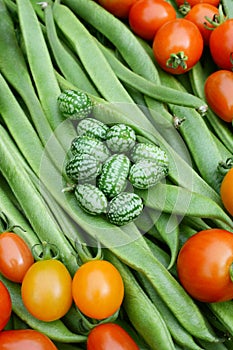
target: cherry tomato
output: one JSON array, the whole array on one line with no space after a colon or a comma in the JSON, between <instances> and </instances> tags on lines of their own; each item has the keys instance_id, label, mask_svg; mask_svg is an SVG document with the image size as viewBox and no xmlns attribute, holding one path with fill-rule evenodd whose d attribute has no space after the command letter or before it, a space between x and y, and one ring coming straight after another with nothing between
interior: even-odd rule
<instances>
[{"instance_id":1,"label":"cherry tomato","mask_svg":"<svg viewBox=\"0 0 233 350\"><path fill-rule=\"evenodd\" d=\"M114 314L119 308L123 300L124 292L124 286L122 278L118 270L110 262L103 260L94 260L83 264L76 272L73 278L72 289L73 298L76 305L83 314L89 317L97 319L104 319Z\"/></svg>"},{"instance_id":2,"label":"cherry tomato","mask_svg":"<svg viewBox=\"0 0 233 350\"><path fill-rule=\"evenodd\" d=\"M213 20L216 15L219 15L219 11L218 8L210 4L206 3L199 3L201 4L194 5L188 13L184 18L191 21L195 24L196 24L200 31L202 35L205 46L209 44L209 39L213 29L207 29L210 28L214 28L212 24L206 20L208 19L204 18L207 17ZM205 27L208 26L208 28Z\"/></svg>"},{"instance_id":3,"label":"cherry tomato","mask_svg":"<svg viewBox=\"0 0 233 350\"><path fill-rule=\"evenodd\" d=\"M179 279L185 290L194 298L202 302L218 302L230 300L233 298L233 276L231 271L233 262L233 233L222 229L214 229L204 230L197 233L190 237L184 244L180 250L177 261L177 270Z\"/></svg>"},{"instance_id":4,"label":"cherry tomato","mask_svg":"<svg viewBox=\"0 0 233 350\"><path fill-rule=\"evenodd\" d=\"M25 274L29 267L33 264L34 260L33 255L30 249L26 243L21 237L16 234L12 232L5 232L0 235L0 272L8 279L14 282L21 283Z\"/></svg>"},{"instance_id":5,"label":"cherry tomato","mask_svg":"<svg viewBox=\"0 0 233 350\"><path fill-rule=\"evenodd\" d=\"M226 174L224 177L220 187L220 193L223 204L227 211L233 216L233 174L233 168L231 168Z\"/></svg>"},{"instance_id":6,"label":"cherry tomato","mask_svg":"<svg viewBox=\"0 0 233 350\"><path fill-rule=\"evenodd\" d=\"M88 336L87 343L87 350L110 350L108 349L115 350L139 350L139 347L126 331L120 326L116 324L112 323L107 323L98 325L91 330Z\"/></svg>"},{"instance_id":7,"label":"cherry tomato","mask_svg":"<svg viewBox=\"0 0 233 350\"><path fill-rule=\"evenodd\" d=\"M45 335L35 330L29 329L19 330L9 330L0 332L0 349L3 350L57 350L57 348L53 342Z\"/></svg>"},{"instance_id":8,"label":"cherry tomato","mask_svg":"<svg viewBox=\"0 0 233 350\"><path fill-rule=\"evenodd\" d=\"M7 324L10 318L12 310L12 303L9 291L8 290L4 283L1 280L0 283L0 331L2 331Z\"/></svg>"},{"instance_id":9,"label":"cherry tomato","mask_svg":"<svg viewBox=\"0 0 233 350\"><path fill-rule=\"evenodd\" d=\"M226 70L218 70L208 76L205 83L204 88L206 100L211 109L222 119L227 122L231 122L233 119L233 72Z\"/></svg>"},{"instance_id":10,"label":"cherry tomato","mask_svg":"<svg viewBox=\"0 0 233 350\"><path fill-rule=\"evenodd\" d=\"M230 19L226 20L212 31L209 42L209 46L211 55L213 59L213 60L219 68L229 70L231 71L233 67L233 34L232 36L233 30L233 19Z\"/></svg>"},{"instance_id":11,"label":"cherry tomato","mask_svg":"<svg viewBox=\"0 0 233 350\"><path fill-rule=\"evenodd\" d=\"M178 7L184 5L186 3L187 3L192 7L197 4L202 3L207 3L217 7L219 5L220 1L221 0L176 0L176 3Z\"/></svg>"},{"instance_id":12,"label":"cherry tomato","mask_svg":"<svg viewBox=\"0 0 233 350\"><path fill-rule=\"evenodd\" d=\"M160 27L157 32L153 41L153 52L156 60L159 65L166 71L172 74L181 74L186 72L192 68L199 60L202 54L203 50L203 40L200 32L196 25L190 21L182 18L177 18L168 22L167 22Z\"/></svg>"},{"instance_id":13,"label":"cherry tomato","mask_svg":"<svg viewBox=\"0 0 233 350\"><path fill-rule=\"evenodd\" d=\"M146 40L152 40L154 37L156 32L161 25L170 20L176 18L176 12L174 8L171 4L166 1L162 0L139 0L133 4L130 10L129 15L129 23L131 28L133 32L141 37Z\"/></svg>"},{"instance_id":14,"label":"cherry tomato","mask_svg":"<svg viewBox=\"0 0 233 350\"><path fill-rule=\"evenodd\" d=\"M58 260L51 259L49 260L43 260L35 262L26 273L23 280L21 290L22 299L24 304L27 309L34 317L43 321L51 321L56 320L65 315L71 306L72 302L72 279L67 269L63 263Z\"/></svg>"},{"instance_id":15,"label":"cherry tomato","mask_svg":"<svg viewBox=\"0 0 233 350\"><path fill-rule=\"evenodd\" d=\"M117 17L122 18L127 18L130 10L130 7L138 0L97 0L98 3L104 8L111 13Z\"/></svg>"}]
</instances>

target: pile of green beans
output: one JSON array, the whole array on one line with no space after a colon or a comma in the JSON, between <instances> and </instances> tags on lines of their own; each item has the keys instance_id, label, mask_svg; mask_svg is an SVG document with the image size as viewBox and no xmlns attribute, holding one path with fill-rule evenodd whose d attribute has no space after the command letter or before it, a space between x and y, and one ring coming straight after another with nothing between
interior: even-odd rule
<instances>
[{"instance_id":1,"label":"pile of green beans","mask_svg":"<svg viewBox=\"0 0 233 350\"><path fill-rule=\"evenodd\" d=\"M97 245L101 245L103 257L113 263L121 273L125 287L125 298L117 320L131 329L142 349L161 350L171 350L232 349L233 335L232 319L233 301L201 305L188 295L178 281L176 270L176 258L182 244L198 230L217 227L233 231L232 217L225 211L220 198L217 165L233 155L233 131L208 109L204 117L199 111L206 103L203 91L203 83L207 73L200 62L184 77L174 77L162 71L154 61L150 45L133 34L125 23L113 16L92 0L68 0L43 2L38 4L38 0L0 0L0 210L15 224L24 229L14 229L31 247L40 242L46 241L56 245L60 253L60 258L73 276L79 266L77 242L85 243L91 258ZM155 143L165 150L169 159L169 171L166 182L162 182L147 191L135 190L143 200L145 211L137 220L121 227L114 226L102 217L92 217L79 207L72 191L63 191L67 184L64 174L64 164L71 142L77 135L75 121L65 120L58 109L57 98L64 89L71 89L88 93L93 103L93 117L107 124L125 123L131 126L138 135L138 140ZM12 319L8 326L15 329L33 328L44 333L52 339L60 350L85 349L86 335L81 326L82 320L74 307L63 319L48 323L37 320L27 312L22 302L19 285L10 282L0 274L0 279L5 283L11 294L13 303ZM233 13L231 0L223 0L222 3L230 18Z\"/></svg>"}]
</instances>

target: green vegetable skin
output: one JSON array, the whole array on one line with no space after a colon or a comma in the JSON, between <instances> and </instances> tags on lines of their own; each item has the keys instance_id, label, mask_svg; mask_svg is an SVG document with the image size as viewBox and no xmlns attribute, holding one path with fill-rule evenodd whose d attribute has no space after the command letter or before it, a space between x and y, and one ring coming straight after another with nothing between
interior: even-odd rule
<instances>
[{"instance_id":1,"label":"green vegetable skin","mask_svg":"<svg viewBox=\"0 0 233 350\"><path fill-rule=\"evenodd\" d=\"M222 304L207 305L208 314L187 294L178 282L175 267L176 257L182 241L202 227L220 227L233 231L232 218L223 209L215 177L215 168L222 156L232 152L232 133L210 113L207 119L213 127L210 133L206 119L202 119L194 109L203 105L204 100L200 87L202 81L198 67L184 77L175 78L163 75L154 63L149 44L137 39L124 24L91 0L64 0L62 5L58 3L49 5L42 11L36 0L17 0L15 6L7 1L0 0L1 27L0 36L0 114L2 123L0 127L0 195L0 210L5 212L11 219L27 229L22 234L30 245L46 240L56 244L61 253L61 258L73 275L78 266L75 254L78 250L74 242L87 240L96 245L96 237L104 248L101 253L118 267L125 282L125 297L122 314L150 349L160 350L189 349L227 349L229 344L218 340L227 334L232 337L232 301ZM112 214L117 226L107 220L107 199L90 186L86 193L81 185L76 187L76 191L63 191L67 180L64 173L66 154L77 134L89 132L92 124L85 124L88 116L80 121L66 120L59 111L57 98L65 86L79 92L88 92L93 106L93 120L96 128L92 135L86 134L87 138L98 137L98 142L86 145L89 153L91 145L95 154L105 152L100 141L114 147L107 136L112 125L125 123L134 130L138 141L143 140L160 146L162 151L161 160L164 166L169 165L168 178L147 191L134 188L137 200L141 198L146 210L139 219L124 225L124 218ZM75 343L81 343L81 349L85 346L86 337L79 329L80 316L74 309L62 320L46 323L34 319L25 309L20 296L20 287L0 277L5 281L12 295L14 314L28 326L44 332L63 348L71 349ZM129 172L130 152L121 158L119 172L108 179L104 176L98 180L108 196L120 185L120 193L125 189L125 181ZM188 123L182 125L179 131L174 130L172 112L185 113ZM18 22L25 45L21 46L15 37L13 24ZM133 214L142 207L139 200L133 207L121 205L127 214ZM230 0L222 0L228 15L232 17L232 5ZM91 201L93 193L99 196L99 207L94 208ZM120 53L122 60L109 49L108 39ZM165 135L164 125L169 127L173 140ZM173 145L179 145L183 142L180 154ZM128 140L132 147L135 141L134 136ZM102 215L91 215L95 208ZM106 41L97 42L101 34ZM141 108L134 102L140 98ZM90 31L87 23L91 24L95 30ZM208 146L211 154L202 150ZM106 190L107 182L114 186ZM72 74L72 69L77 69L77 74Z\"/></svg>"}]
</instances>

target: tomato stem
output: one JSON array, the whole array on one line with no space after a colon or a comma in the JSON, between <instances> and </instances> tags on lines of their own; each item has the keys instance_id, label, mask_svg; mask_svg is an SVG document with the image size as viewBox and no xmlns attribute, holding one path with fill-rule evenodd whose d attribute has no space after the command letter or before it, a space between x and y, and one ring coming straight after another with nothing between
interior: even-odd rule
<instances>
[{"instance_id":1,"label":"tomato stem","mask_svg":"<svg viewBox=\"0 0 233 350\"><path fill-rule=\"evenodd\" d=\"M181 6L180 4L178 11L179 9L179 12L185 16L190 11L191 7L190 3L188 1L184 1L184 2Z\"/></svg>"},{"instance_id":2,"label":"tomato stem","mask_svg":"<svg viewBox=\"0 0 233 350\"><path fill-rule=\"evenodd\" d=\"M181 51L175 54L176 53L173 53L171 54L169 59L167 61L166 66L170 68L176 69L180 66L185 70L187 67L186 61L188 60L188 56L185 55L183 51Z\"/></svg>"},{"instance_id":3,"label":"tomato stem","mask_svg":"<svg viewBox=\"0 0 233 350\"><path fill-rule=\"evenodd\" d=\"M45 241L44 241L41 243L35 244L32 248L31 250L35 260L37 261L54 259L54 260L59 258L59 253L58 249L55 244L52 244ZM39 246L39 252L37 252Z\"/></svg>"},{"instance_id":4,"label":"tomato stem","mask_svg":"<svg viewBox=\"0 0 233 350\"><path fill-rule=\"evenodd\" d=\"M77 251L78 254L77 255L78 264L80 265L86 262L93 260L99 260L103 258L102 253L101 246L98 240L94 243L97 245L97 251L95 256L93 256L88 248L86 243L80 242L79 240L75 242L75 247Z\"/></svg>"}]
</instances>

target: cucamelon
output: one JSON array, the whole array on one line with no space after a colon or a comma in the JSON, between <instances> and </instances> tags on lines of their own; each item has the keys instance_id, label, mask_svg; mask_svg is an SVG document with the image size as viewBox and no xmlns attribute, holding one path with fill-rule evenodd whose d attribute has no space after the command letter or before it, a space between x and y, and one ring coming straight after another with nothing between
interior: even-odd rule
<instances>
[{"instance_id":1,"label":"cucamelon","mask_svg":"<svg viewBox=\"0 0 233 350\"><path fill-rule=\"evenodd\" d=\"M150 143L136 143L130 153L130 159L135 163L141 160L148 159L152 160L156 160L157 162L162 164L167 167L168 167L168 157L166 152L158 146L155 145Z\"/></svg>"},{"instance_id":2,"label":"cucamelon","mask_svg":"<svg viewBox=\"0 0 233 350\"><path fill-rule=\"evenodd\" d=\"M143 205L142 200L137 194L129 192L121 192L109 202L109 209L107 215L109 221L113 224L120 226L124 225L130 222L135 219L139 216L143 209Z\"/></svg>"},{"instance_id":3,"label":"cucamelon","mask_svg":"<svg viewBox=\"0 0 233 350\"><path fill-rule=\"evenodd\" d=\"M90 214L94 215L98 215L107 212L108 204L107 198L106 197L102 191L100 190L95 186L91 184L80 184L76 186L75 191L75 196L79 205L82 209Z\"/></svg>"},{"instance_id":4,"label":"cucamelon","mask_svg":"<svg viewBox=\"0 0 233 350\"><path fill-rule=\"evenodd\" d=\"M148 159L144 159L139 161L131 166L129 174L129 180L134 187L140 189L147 189L150 187L155 185L162 180L166 176L167 172L167 168L162 165L164 164L158 164L157 161L152 160Z\"/></svg>"},{"instance_id":5,"label":"cucamelon","mask_svg":"<svg viewBox=\"0 0 233 350\"><path fill-rule=\"evenodd\" d=\"M126 153L130 151L133 147L135 145L136 139L136 135L133 129L129 126L125 124L116 124L109 128L109 129L106 135L106 142L108 147L112 152L119 153Z\"/></svg>"},{"instance_id":6,"label":"cucamelon","mask_svg":"<svg viewBox=\"0 0 233 350\"><path fill-rule=\"evenodd\" d=\"M78 153L72 157L67 163L65 169L67 176L74 181L79 181L83 182L84 181L91 181L97 177L100 174L101 170L101 163L93 156L89 154L83 153Z\"/></svg>"},{"instance_id":7,"label":"cucamelon","mask_svg":"<svg viewBox=\"0 0 233 350\"><path fill-rule=\"evenodd\" d=\"M71 144L70 150L72 154L83 153L89 154L95 157L99 162L103 162L107 160L107 158L109 158L111 154L108 148L105 143L98 139L91 137L83 135L84 136L79 136L74 139Z\"/></svg>"},{"instance_id":8,"label":"cucamelon","mask_svg":"<svg viewBox=\"0 0 233 350\"><path fill-rule=\"evenodd\" d=\"M96 138L101 140L105 140L106 139L106 135L109 128L107 125L96 119L92 118L85 118L80 121L77 126L77 131L78 135L85 135Z\"/></svg>"},{"instance_id":9,"label":"cucamelon","mask_svg":"<svg viewBox=\"0 0 233 350\"><path fill-rule=\"evenodd\" d=\"M101 173L98 179L97 185L103 192L107 197L114 197L125 189L127 182L127 178L129 173L130 165L130 160L126 155L122 154L114 154L106 160L107 161L103 164Z\"/></svg>"},{"instance_id":10,"label":"cucamelon","mask_svg":"<svg viewBox=\"0 0 233 350\"><path fill-rule=\"evenodd\" d=\"M64 90L58 97L58 105L59 109L63 115L64 117L69 118L75 119L77 120L85 118L90 115L91 111L92 113L93 104L91 100L87 94L83 92L71 90Z\"/></svg>"}]
</instances>

